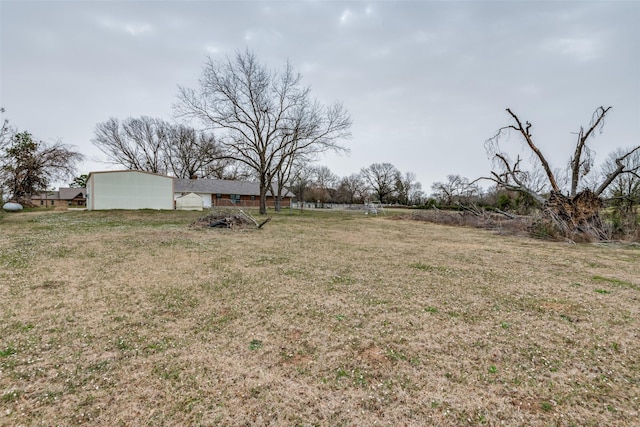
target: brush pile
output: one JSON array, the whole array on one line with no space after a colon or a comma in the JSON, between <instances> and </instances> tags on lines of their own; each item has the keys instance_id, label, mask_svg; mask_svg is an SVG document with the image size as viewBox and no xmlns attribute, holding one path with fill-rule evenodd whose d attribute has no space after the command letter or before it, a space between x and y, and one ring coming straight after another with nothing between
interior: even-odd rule
<instances>
[{"instance_id":1,"label":"brush pile","mask_svg":"<svg viewBox=\"0 0 640 427\"><path fill-rule=\"evenodd\" d=\"M254 217L240 209L229 210L227 209L214 209L206 215L199 218L190 225L192 227L204 227L217 228L240 229L260 228L267 222L272 218L268 218L261 223L258 223Z\"/></svg>"}]
</instances>

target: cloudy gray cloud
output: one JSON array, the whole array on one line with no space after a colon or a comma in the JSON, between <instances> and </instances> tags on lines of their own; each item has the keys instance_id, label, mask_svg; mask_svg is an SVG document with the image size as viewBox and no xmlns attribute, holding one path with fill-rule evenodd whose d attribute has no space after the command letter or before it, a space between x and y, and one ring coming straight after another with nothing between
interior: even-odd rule
<instances>
[{"instance_id":1,"label":"cloudy gray cloud","mask_svg":"<svg viewBox=\"0 0 640 427\"><path fill-rule=\"evenodd\" d=\"M219 59L248 47L273 68L281 67L287 59L304 75L304 82L312 87L314 95L326 102L342 100L354 118L350 157L328 156L322 162L340 175L347 175L374 162L391 162L403 171L415 171L425 188L453 173L473 178L487 174L490 167L482 142L509 119L503 109L509 107L533 124L537 141L556 168L566 165L576 129L588 122L597 105L614 105L605 130L593 144L601 160L615 148L639 144L635 129L640 119L640 3L631 1L544 2L536 1L380 1L376 2L296 1L253 1L249 2L185 1L1 1L0 102L13 124L45 140L61 138L92 158L99 154L90 142L96 124L112 117L149 115L170 119L178 85L196 86L206 55ZM83 172L106 168L89 160Z\"/></svg>"}]
</instances>

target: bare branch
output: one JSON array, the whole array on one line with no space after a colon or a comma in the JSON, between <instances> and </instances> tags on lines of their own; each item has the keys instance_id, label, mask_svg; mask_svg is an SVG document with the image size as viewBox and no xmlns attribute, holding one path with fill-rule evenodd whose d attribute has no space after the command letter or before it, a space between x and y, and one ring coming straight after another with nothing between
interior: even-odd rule
<instances>
[{"instance_id":1,"label":"bare branch","mask_svg":"<svg viewBox=\"0 0 640 427\"><path fill-rule=\"evenodd\" d=\"M604 118L607 112L612 108L611 106L606 108L600 106L595 111L589 128L585 133L583 128L581 127L579 132L575 150L571 163L571 189L570 194L572 198L576 196L581 170L584 176L589 172L593 162L591 157L591 153L586 143L589 138L597 127L603 128L604 122ZM583 160L583 156L585 156L586 160Z\"/></svg>"},{"instance_id":2,"label":"bare branch","mask_svg":"<svg viewBox=\"0 0 640 427\"><path fill-rule=\"evenodd\" d=\"M616 158L615 160L616 168L612 171L607 174L604 180L598 188L594 192L595 196L600 196L611 184L617 177L624 173L629 173L638 176L638 170L640 169L640 165L626 170L626 165L624 164L624 160L631 156L636 152L640 152L640 145L639 145L629 151L625 154Z\"/></svg>"},{"instance_id":3,"label":"bare branch","mask_svg":"<svg viewBox=\"0 0 640 427\"><path fill-rule=\"evenodd\" d=\"M532 125L528 122L526 122L526 128L523 127L521 122L519 118L508 108L506 110L517 123L517 129L524 138L530 148L536 155L538 159L539 159L546 174L553 191L559 192L560 190L558 186L554 175L547 161L541 152L538 148L533 141L530 129Z\"/></svg>"}]
</instances>

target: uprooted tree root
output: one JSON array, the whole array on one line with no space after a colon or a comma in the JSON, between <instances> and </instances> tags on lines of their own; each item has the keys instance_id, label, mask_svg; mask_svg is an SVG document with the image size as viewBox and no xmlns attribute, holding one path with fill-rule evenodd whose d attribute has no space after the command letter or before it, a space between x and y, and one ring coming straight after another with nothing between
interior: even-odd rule
<instances>
[{"instance_id":1,"label":"uprooted tree root","mask_svg":"<svg viewBox=\"0 0 640 427\"><path fill-rule=\"evenodd\" d=\"M575 197L571 198L556 192L552 193L543 208L543 213L564 236L573 240L583 240L587 241L608 240L611 234L609 229L603 222L600 215L603 205L602 200L589 190L585 190L577 194Z\"/></svg>"},{"instance_id":2,"label":"uprooted tree root","mask_svg":"<svg viewBox=\"0 0 640 427\"><path fill-rule=\"evenodd\" d=\"M190 227L199 228L222 228L239 230L256 229L261 228L272 219L269 217L260 223L252 216L241 209L215 209L206 215L199 218L189 225Z\"/></svg>"}]
</instances>

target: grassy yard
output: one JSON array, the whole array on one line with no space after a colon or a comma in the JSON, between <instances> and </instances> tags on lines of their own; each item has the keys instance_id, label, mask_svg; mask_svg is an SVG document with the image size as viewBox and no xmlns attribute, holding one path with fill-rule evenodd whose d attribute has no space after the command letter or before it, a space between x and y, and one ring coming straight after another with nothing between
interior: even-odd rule
<instances>
[{"instance_id":1,"label":"grassy yard","mask_svg":"<svg viewBox=\"0 0 640 427\"><path fill-rule=\"evenodd\" d=\"M181 425L421 426L428 425L532 425L587 426L638 425L640 418L640 248L628 246L559 243L498 235L484 230L449 227L385 216L369 217L357 213L312 212L279 214L261 230L228 230L187 227L201 212L27 212L3 215L0 226L0 426L89 424L94 426Z\"/></svg>"}]
</instances>

